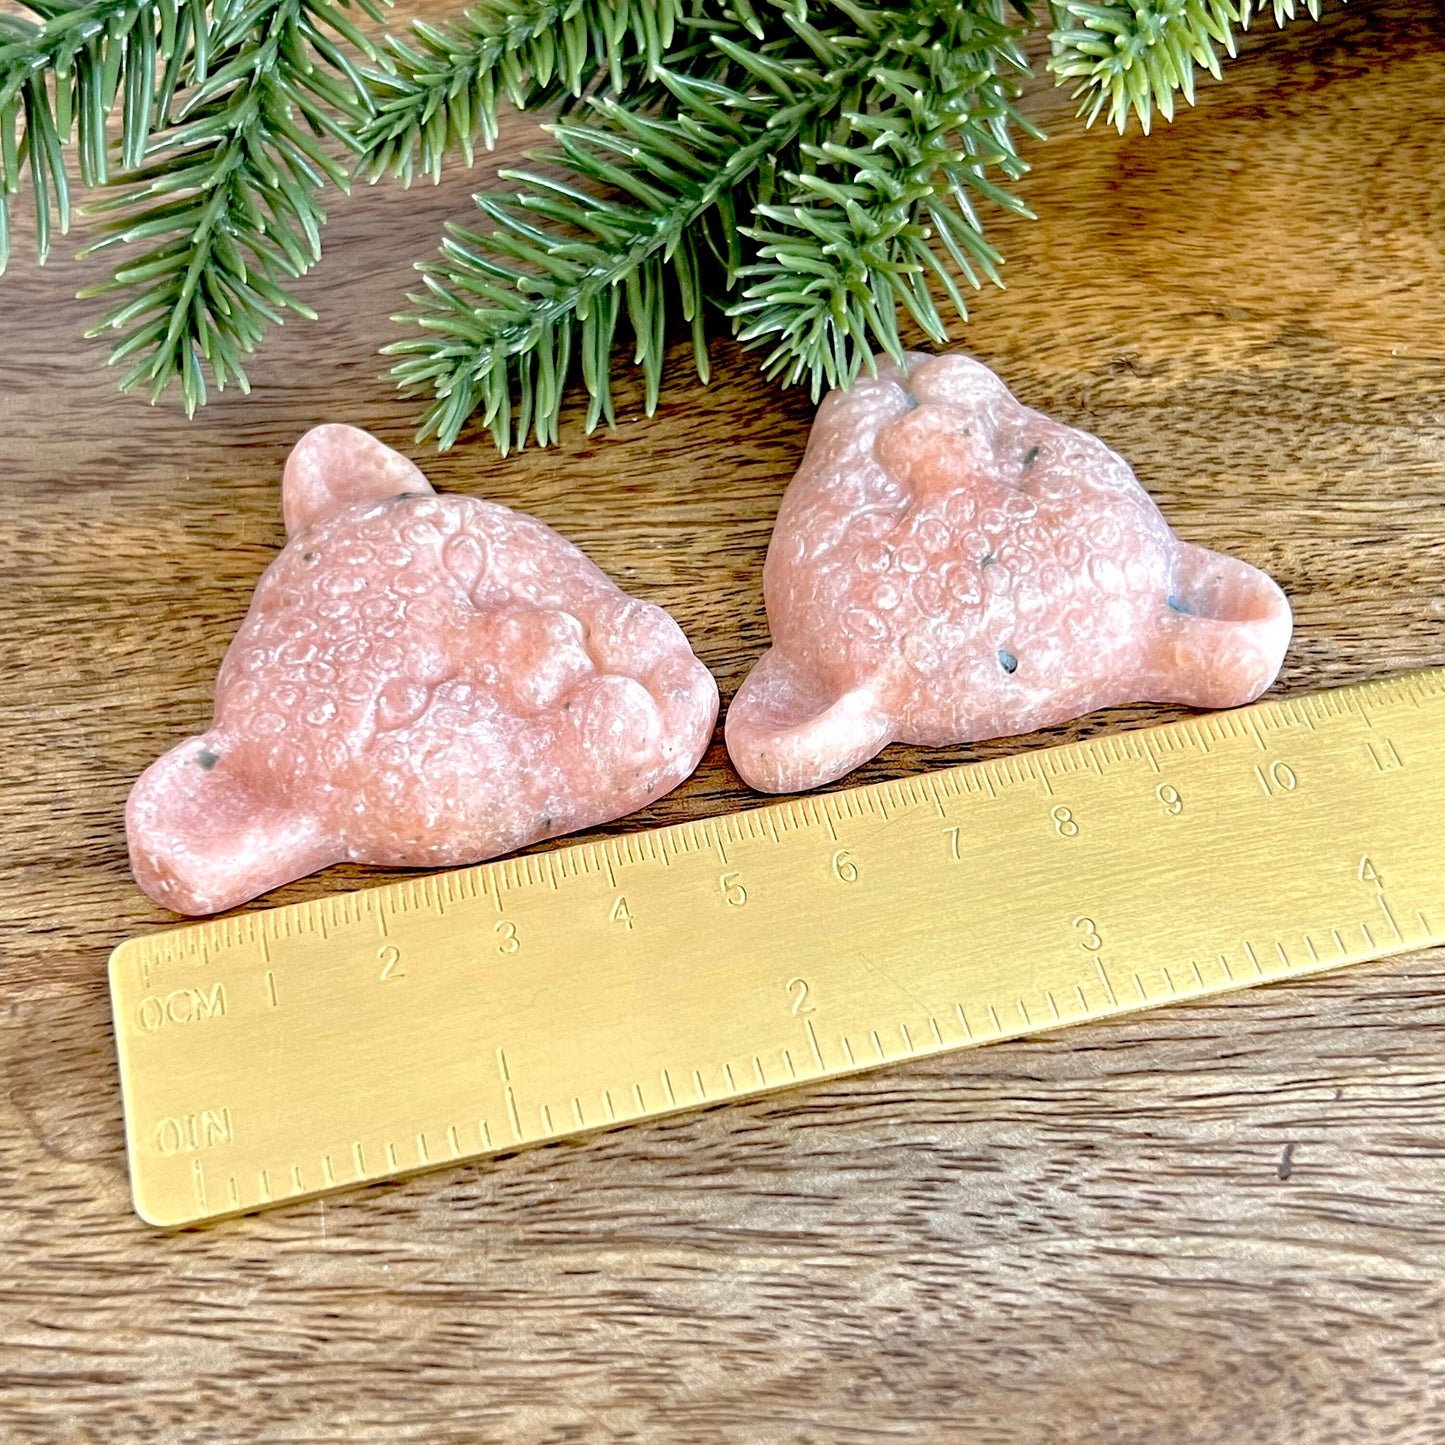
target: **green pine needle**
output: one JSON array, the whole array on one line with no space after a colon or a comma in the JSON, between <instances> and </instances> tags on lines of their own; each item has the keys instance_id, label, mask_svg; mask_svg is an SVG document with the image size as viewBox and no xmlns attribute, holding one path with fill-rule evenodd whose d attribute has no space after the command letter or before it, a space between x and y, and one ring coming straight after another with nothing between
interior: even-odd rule
<instances>
[{"instance_id":1,"label":"green pine needle","mask_svg":"<svg viewBox=\"0 0 1445 1445\"><path fill-rule=\"evenodd\" d=\"M652 78L673 43L685 0L481 0L448 25L415 24L409 38L387 37L388 71L369 76L377 113L362 133L366 175L372 180L391 170L409 185L418 172L438 180L444 157L458 151L470 166L477 143L490 150L496 139L498 106L503 97L520 109L577 99L603 81L618 93L639 77Z\"/></svg>"},{"instance_id":2,"label":"green pine needle","mask_svg":"<svg viewBox=\"0 0 1445 1445\"><path fill-rule=\"evenodd\" d=\"M120 148L123 165L139 164L153 122L168 109L178 79L163 58L186 46L201 7L176 0L99 0L72 6L36 2L26 7L41 20L38 24L14 14L0 15L0 274L9 262L10 233L7 198L18 193L27 174L35 203L35 245L40 262L47 259L54 231L68 232L73 208L65 150L74 147L80 181L87 187L105 184L110 168L106 121L118 103L124 108Z\"/></svg>"},{"instance_id":3,"label":"green pine needle","mask_svg":"<svg viewBox=\"0 0 1445 1445\"><path fill-rule=\"evenodd\" d=\"M333 0L241 0L212 10L204 77L183 96L170 125L151 136L144 162L91 208L101 238L84 254L129 252L109 280L80 294L124 297L89 334L118 332L109 363L127 365L121 388L143 387L154 402L176 381L189 415L206 402L210 386L249 389L243 360L286 312L315 317L287 288L319 259L325 215L318 198L327 181L346 190L349 176L333 152L356 149L355 129L373 113L356 69L337 40L373 57L376 52ZM359 0L367 16L381 18L371 0Z\"/></svg>"},{"instance_id":4,"label":"green pine needle","mask_svg":"<svg viewBox=\"0 0 1445 1445\"><path fill-rule=\"evenodd\" d=\"M1155 110L1172 121L1176 92L1193 105L1196 68L1203 68L1217 79L1221 76L1219 50L1233 58L1236 48L1234 27L1247 28L1254 15L1270 8L1279 27L1296 16L1295 0L1148 0L1132 0L1111 4L1093 4L1080 0L1050 0L1054 24L1048 68L1061 81L1078 81L1073 93L1080 102L1079 113L1090 126L1102 113L1122 134L1132 112L1147 135ZM1319 19L1321 0L1304 0L1311 17Z\"/></svg>"}]
</instances>

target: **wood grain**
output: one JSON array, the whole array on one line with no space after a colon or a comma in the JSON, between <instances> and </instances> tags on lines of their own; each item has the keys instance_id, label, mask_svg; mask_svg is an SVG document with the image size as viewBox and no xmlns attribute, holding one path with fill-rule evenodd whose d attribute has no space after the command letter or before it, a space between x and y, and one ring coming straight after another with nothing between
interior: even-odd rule
<instances>
[{"instance_id":1,"label":"wood grain","mask_svg":"<svg viewBox=\"0 0 1445 1445\"><path fill-rule=\"evenodd\" d=\"M410 271L484 176L456 172L439 189L381 186L335 202L325 261L303 287L322 319L288 325L255 363L253 396L224 395L195 422L114 394L73 293L86 267L16 265L0 285L0 879L0 1441L9 1442L713 1442L1279 1442L1445 1442L1445 954L1414 955L1314 982L916 1064L174 1235L151 1233L129 1211L103 965L116 940L168 920L129 881L120 816L127 785L154 755L205 721L215 667L281 534L276 485L286 448L309 423L347 419L405 448L416 408L393 393L378 358ZM1064 96L1037 85L1027 104L1050 131L1023 191L1042 219L995 224L1012 289L981 295L966 341L1031 403L1097 431L1132 460L1180 531L1265 565L1293 597L1299 625L1279 694L1445 662L1445 28L1433 6L1367 2L1278 34L1260 31L1195 108L1149 137L1080 132ZM729 696L765 640L758 582L772 514L804 443L811 410L803 394L775 394L727 343L706 391L676 367L659 416L642 420L631 388L615 435L580 436L574 407L558 449L499 461L479 435L426 465L434 483L526 507L568 533L625 586L673 610ZM750 801L716 742L696 777L638 821L698 816ZM863 772L874 780L998 749L891 750ZM307 899L378 875L336 868L268 899ZM1156 710L1101 715L1057 734L1095 732ZM515 123L488 167L515 157L529 130Z\"/></svg>"}]
</instances>

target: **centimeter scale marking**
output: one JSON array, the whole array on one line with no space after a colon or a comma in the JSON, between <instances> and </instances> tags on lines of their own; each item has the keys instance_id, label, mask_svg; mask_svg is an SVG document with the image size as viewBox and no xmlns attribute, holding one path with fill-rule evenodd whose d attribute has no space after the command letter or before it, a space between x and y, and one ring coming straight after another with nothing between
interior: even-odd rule
<instances>
[{"instance_id":1,"label":"centimeter scale marking","mask_svg":"<svg viewBox=\"0 0 1445 1445\"><path fill-rule=\"evenodd\" d=\"M173 1227L820 1078L1320 970L1445 941L1445 668L842 791L145 935L115 949L110 976L135 1206L148 1223Z\"/></svg>"}]
</instances>

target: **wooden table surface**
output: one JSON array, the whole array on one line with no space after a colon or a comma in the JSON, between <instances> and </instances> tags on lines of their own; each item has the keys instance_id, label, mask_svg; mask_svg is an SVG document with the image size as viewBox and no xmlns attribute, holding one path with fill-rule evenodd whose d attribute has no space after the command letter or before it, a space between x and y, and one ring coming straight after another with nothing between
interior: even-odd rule
<instances>
[{"instance_id":1,"label":"wooden table surface","mask_svg":"<svg viewBox=\"0 0 1445 1445\"><path fill-rule=\"evenodd\" d=\"M654 421L624 405L616 435L580 436L574 407L558 449L500 461L478 434L438 459L408 446L414 406L395 395L376 357L417 259L482 178L457 171L439 189L381 186L334 203L325 262L303 287L321 320L289 324L255 364L250 399L228 393L189 426L176 409L116 397L72 295L86 267L17 263L0 288L0 1239L0 1441L11 1442L808 1441L1426 1442L1445 1439L1445 951L1406 956L1321 979L914 1064L174 1234L151 1232L130 1212L104 964L118 939L167 921L128 875L120 811L129 783L153 756L205 723L216 665L281 537L276 484L287 447L310 423L359 422L422 459L434 483L529 509L570 535L624 586L672 610L729 697L766 641L759 575L776 503L803 449L811 409L804 394L777 395L728 344L705 391L677 371ZM1095 431L1130 458L1180 531L1268 567L1294 600L1298 627L1276 695L1445 663L1445 27L1430 5L1368 3L1257 35L1196 108L1149 137L1080 132L1065 97L1039 84L1027 104L1051 131L1023 191L1042 219L996 225L1012 289L981 295L966 341L1030 403ZM701 816L750 802L716 739L696 777L636 822ZM892 747L860 775L875 780L1021 745L933 753ZM307 899L380 876L336 868L265 900ZM1141 708L1101 715L1052 738L1170 715ZM492 164L514 157L526 129L514 124Z\"/></svg>"}]
</instances>

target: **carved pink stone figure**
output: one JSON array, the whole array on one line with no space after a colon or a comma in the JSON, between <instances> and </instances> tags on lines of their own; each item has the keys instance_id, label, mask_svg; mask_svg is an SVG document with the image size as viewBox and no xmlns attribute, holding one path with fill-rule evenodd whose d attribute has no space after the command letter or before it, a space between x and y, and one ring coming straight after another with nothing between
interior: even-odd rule
<instances>
[{"instance_id":1,"label":"carved pink stone figure","mask_svg":"<svg viewBox=\"0 0 1445 1445\"><path fill-rule=\"evenodd\" d=\"M764 569L765 594L773 645L749 674L728 711L725 739L734 764L749 785L770 793L811 788L842 776L894 741L934 746L1031 731L1110 705L1146 700L1215 708L1249 703L1275 679L1291 634L1291 612L1282 591L1256 567L1178 539L1124 461L1096 438L1022 406L987 367L957 355L908 357L906 371L880 357L878 376L827 396L818 413L803 463L784 496Z\"/></svg>"},{"instance_id":2,"label":"carved pink stone figure","mask_svg":"<svg viewBox=\"0 0 1445 1445\"><path fill-rule=\"evenodd\" d=\"M127 823L134 876L151 897L182 914L213 913L341 859L396 866L444 866L476 861L629 813L673 789L693 771L709 741L717 712L717 686L667 612L623 593L573 545L536 519L468 496L438 496L414 465L361 430L328 424L303 436L286 464L281 496L289 542L265 574L219 672L213 726L162 756L137 780L127 804Z\"/></svg>"}]
</instances>

